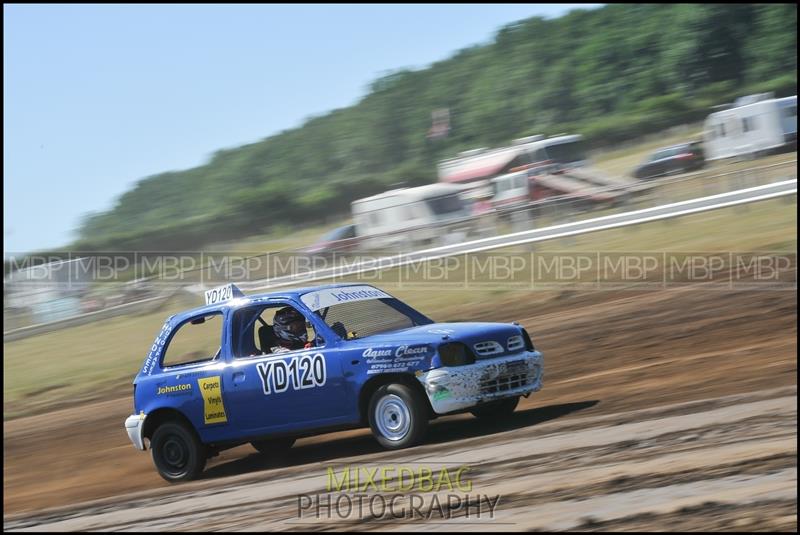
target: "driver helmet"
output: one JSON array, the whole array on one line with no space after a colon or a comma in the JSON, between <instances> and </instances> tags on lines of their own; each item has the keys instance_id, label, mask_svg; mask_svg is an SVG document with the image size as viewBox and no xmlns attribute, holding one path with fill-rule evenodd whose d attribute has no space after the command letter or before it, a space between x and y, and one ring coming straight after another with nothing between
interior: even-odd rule
<instances>
[{"instance_id":1,"label":"driver helmet","mask_svg":"<svg viewBox=\"0 0 800 535\"><path fill-rule=\"evenodd\" d=\"M303 345L307 343L307 331L304 316L292 307L286 307L281 309L275 314L273 328L275 335L280 341L293 345Z\"/></svg>"}]
</instances>

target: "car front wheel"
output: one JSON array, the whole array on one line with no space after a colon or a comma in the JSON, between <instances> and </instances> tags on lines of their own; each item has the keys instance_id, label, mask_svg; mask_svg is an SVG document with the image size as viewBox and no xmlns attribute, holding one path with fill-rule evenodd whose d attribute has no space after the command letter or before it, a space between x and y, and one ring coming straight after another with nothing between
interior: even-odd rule
<instances>
[{"instance_id":1,"label":"car front wheel","mask_svg":"<svg viewBox=\"0 0 800 535\"><path fill-rule=\"evenodd\" d=\"M428 426L428 413L426 403L421 393L403 384L389 384L381 387L373 394L369 406L369 422L373 435L382 446L388 449L399 449L415 445L422 441Z\"/></svg>"},{"instance_id":2,"label":"car front wheel","mask_svg":"<svg viewBox=\"0 0 800 535\"><path fill-rule=\"evenodd\" d=\"M175 422L168 422L161 425L155 430L151 442L152 457L155 465L161 477L170 482L180 482L194 479L202 473L207 459L206 448L198 439L193 431L182 424Z\"/></svg>"},{"instance_id":3,"label":"car front wheel","mask_svg":"<svg viewBox=\"0 0 800 535\"><path fill-rule=\"evenodd\" d=\"M519 402L519 397L513 397L492 402L476 407L470 411L474 416L480 419L490 419L497 420L507 418L514 412Z\"/></svg>"}]
</instances>

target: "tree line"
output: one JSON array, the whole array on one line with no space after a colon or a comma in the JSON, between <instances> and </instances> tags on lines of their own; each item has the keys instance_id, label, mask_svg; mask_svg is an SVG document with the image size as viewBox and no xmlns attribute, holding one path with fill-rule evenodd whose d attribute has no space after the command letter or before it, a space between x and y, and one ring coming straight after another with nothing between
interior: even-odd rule
<instances>
[{"instance_id":1,"label":"tree line","mask_svg":"<svg viewBox=\"0 0 800 535\"><path fill-rule=\"evenodd\" d=\"M424 69L396 71L372 82L366 95L355 105L309 119L304 124L249 145L218 151L201 167L146 177L118 199L111 211L87 215L70 250L188 250L212 243L267 232L271 227L312 224L347 214L351 200L381 192L397 184L412 186L436 181L436 162L466 149L507 145L512 138L533 134L582 133L592 148L608 146L680 124L702 120L714 106L752 92L773 91L779 96L796 94L797 7L793 4L677 4L615 4L592 10L575 10L557 19L530 18L502 27L490 43L465 49ZM446 137L429 137L433 111L447 109L450 124Z\"/></svg>"}]
</instances>

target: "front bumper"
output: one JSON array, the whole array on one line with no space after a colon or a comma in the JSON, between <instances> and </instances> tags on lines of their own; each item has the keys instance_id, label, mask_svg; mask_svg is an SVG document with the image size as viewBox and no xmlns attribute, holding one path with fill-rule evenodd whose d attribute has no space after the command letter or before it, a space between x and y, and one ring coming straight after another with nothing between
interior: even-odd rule
<instances>
[{"instance_id":1,"label":"front bumper","mask_svg":"<svg viewBox=\"0 0 800 535\"><path fill-rule=\"evenodd\" d=\"M125 427L130 440L137 449L143 451L146 449L144 444L143 435L144 425L146 416L142 413L137 415L135 414L128 417L125 421Z\"/></svg>"},{"instance_id":2,"label":"front bumper","mask_svg":"<svg viewBox=\"0 0 800 535\"><path fill-rule=\"evenodd\" d=\"M537 351L524 351L513 355L492 359L485 359L469 365L453 367L444 367L429 371L418 376L427 394L434 411L439 415L465 409L487 402L515 396L526 395L541 389L543 377L543 355Z\"/></svg>"}]
</instances>

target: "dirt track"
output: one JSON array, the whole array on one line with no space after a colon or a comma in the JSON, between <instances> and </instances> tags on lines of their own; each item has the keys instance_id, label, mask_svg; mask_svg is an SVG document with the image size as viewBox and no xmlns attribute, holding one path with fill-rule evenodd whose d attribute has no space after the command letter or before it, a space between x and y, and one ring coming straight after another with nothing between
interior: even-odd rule
<instances>
[{"instance_id":1,"label":"dirt track","mask_svg":"<svg viewBox=\"0 0 800 535\"><path fill-rule=\"evenodd\" d=\"M121 425L131 409L129 397L4 423L4 522L7 529L307 529L412 529L424 523L419 519L393 523L297 519L297 495L324 492L327 466L339 469L346 465L393 466L424 463L434 469L459 463L471 466L473 494L500 496L494 518L464 518L464 510L452 512L458 529L481 530L579 529L584 530L661 529L796 530L796 376L796 293L788 291L704 291L693 289L640 292L595 292L557 299L536 308L517 302L501 303L463 320L522 321L547 359L544 390L523 401L511 422L483 427L470 416L447 417L433 422L426 445L399 452L382 452L365 429L301 440L281 465L270 464L247 445L225 452L210 462L202 481L171 487L154 472L149 456L133 449ZM428 529L443 521L435 515Z\"/></svg>"}]
</instances>

